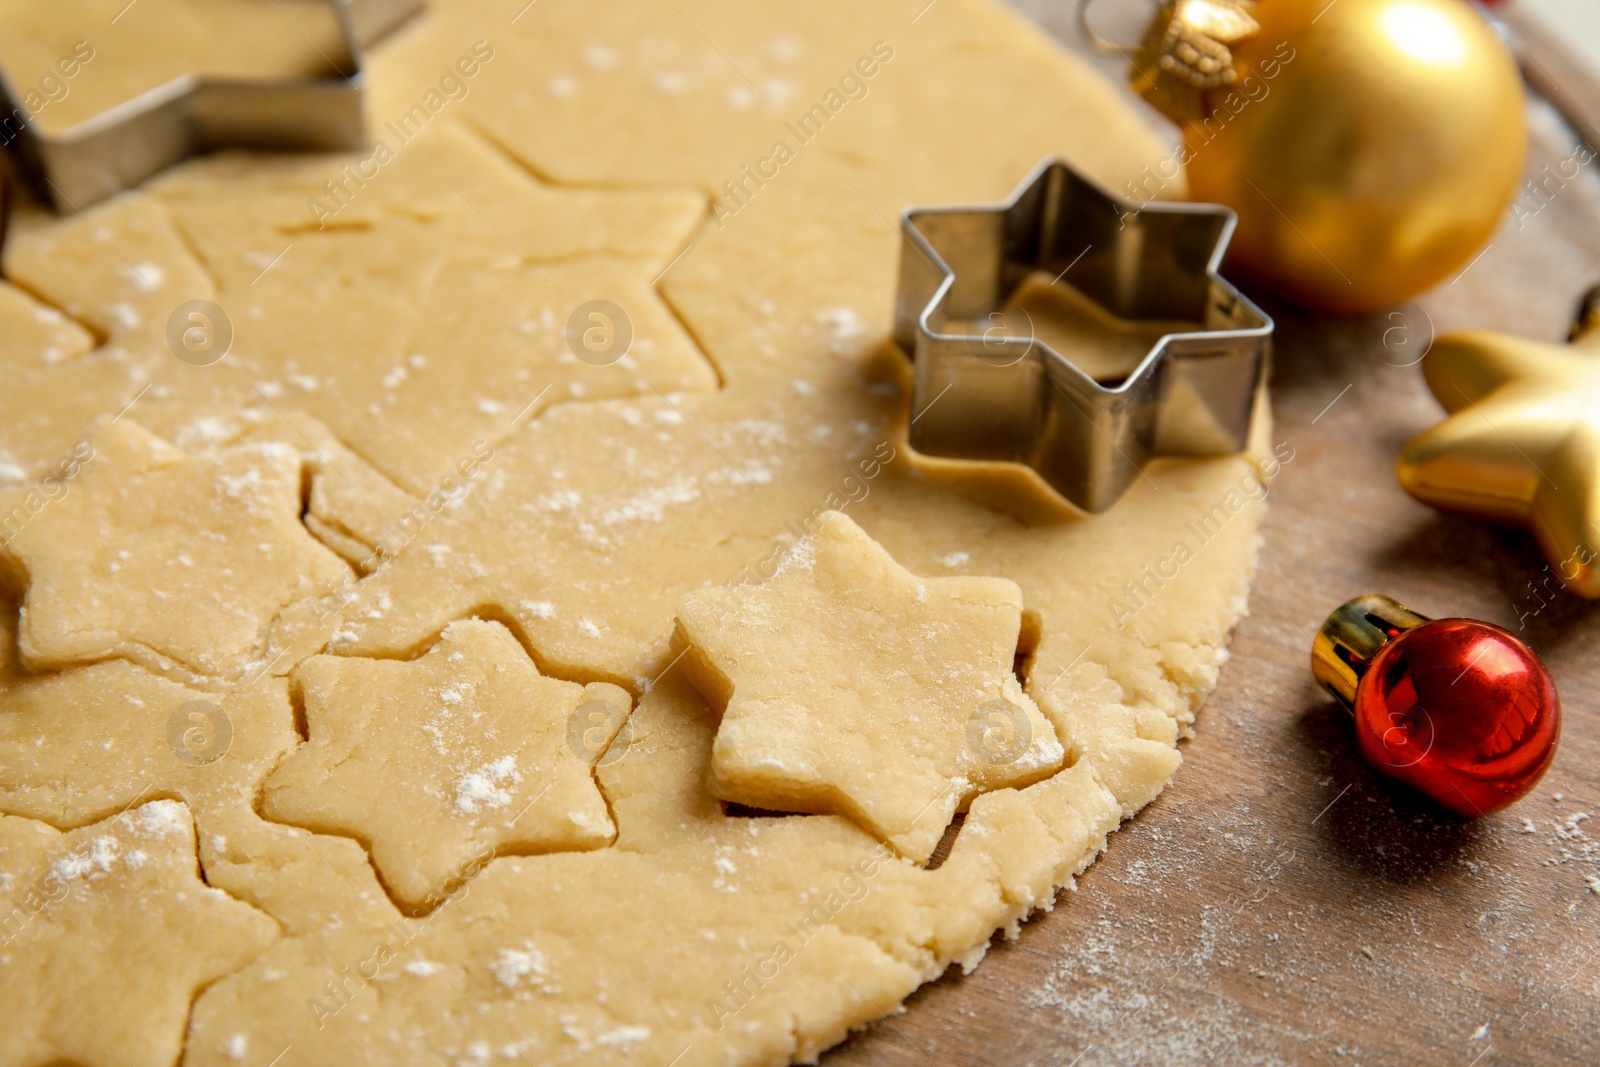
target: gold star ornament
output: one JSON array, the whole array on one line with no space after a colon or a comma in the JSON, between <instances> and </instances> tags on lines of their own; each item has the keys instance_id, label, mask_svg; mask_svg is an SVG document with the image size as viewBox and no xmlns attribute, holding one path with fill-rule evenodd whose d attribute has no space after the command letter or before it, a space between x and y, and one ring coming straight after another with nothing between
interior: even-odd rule
<instances>
[{"instance_id":1,"label":"gold star ornament","mask_svg":"<svg viewBox=\"0 0 1600 1067\"><path fill-rule=\"evenodd\" d=\"M1482 331L1464 331L1439 338L1422 363L1427 385L1451 417L1407 443L1396 466L1401 485L1415 498L1440 509L1527 528L1534 534L1552 569L1572 592L1588 598L1600 597L1600 574L1594 565L1600 553L1600 289L1586 296L1567 347Z\"/></svg>"}]
</instances>

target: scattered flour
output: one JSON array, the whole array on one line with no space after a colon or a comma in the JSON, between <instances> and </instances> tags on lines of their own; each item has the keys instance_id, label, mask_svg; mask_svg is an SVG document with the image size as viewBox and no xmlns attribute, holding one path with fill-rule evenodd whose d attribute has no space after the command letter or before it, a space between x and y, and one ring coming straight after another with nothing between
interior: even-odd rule
<instances>
[{"instance_id":1,"label":"scattered flour","mask_svg":"<svg viewBox=\"0 0 1600 1067\"><path fill-rule=\"evenodd\" d=\"M476 814L481 810L505 807L512 801L512 793L503 786L508 784L514 786L522 781L513 755L506 755L460 777L455 784L456 808L464 814Z\"/></svg>"},{"instance_id":2,"label":"scattered flour","mask_svg":"<svg viewBox=\"0 0 1600 1067\"><path fill-rule=\"evenodd\" d=\"M610 1031L597 1035L594 1042L598 1045L608 1047L620 1047L625 1048L648 1039L651 1032L650 1028L645 1026L622 1026Z\"/></svg>"},{"instance_id":3,"label":"scattered flour","mask_svg":"<svg viewBox=\"0 0 1600 1067\"><path fill-rule=\"evenodd\" d=\"M529 942L524 942L523 950L501 949L491 967L498 983L504 988L514 990L525 986L542 987L549 975L548 960Z\"/></svg>"}]
</instances>

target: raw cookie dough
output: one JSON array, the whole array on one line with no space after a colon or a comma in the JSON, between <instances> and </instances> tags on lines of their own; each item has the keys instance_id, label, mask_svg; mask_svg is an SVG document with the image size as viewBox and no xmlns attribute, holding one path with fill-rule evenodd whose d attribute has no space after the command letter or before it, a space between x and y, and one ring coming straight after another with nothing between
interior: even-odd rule
<instances>
[{"instance_id":1,"label":"raw cookie dough","mask_svg":"<svg viewBox=\"0 0 1600 1067\"><path fill-rule=\"evenodd\" d=\"M591 704L615 710L600 719L614 732L632 705L626 691L600 682L586 687L543 677L509 632L497 623L469 620L449 625L436 645L414 663L318 656L300 666L293 677L304 702L309 739L266 780L262 809L274 819L326 832L352 835L368 844L376 867L398 900L413 907L432 907L463 878L464 869L495 854L597 848L609 844L616 830L588 768L603 755L611 736L592 738L594 756L574 742L595 727L583 713Z\"/></svg>"},{"instance_id":2,"label":"raw cookie dough","mask_svg":"<svg viewBox=\"0 0 1600 1067\"><path fill-rule=\"evenodd\" d=\"M969 577L921 579L904 569L847 516L831 510L758 583L687 595L677 607L678 633L689 644L685 667L723 715L712 754L713 787L721 797L761 809L847 814L917 862L928 860L955 811L981 792L1033 782L1060 768L1064 752L1052 728L1012 673L1021 629L1022 591L1010 580Z\"/></svg>"},{"instance_id":3,"label":"raw cookie dough","mask_svg":"<svg viewBox=\"0 0 1600 1067\"><path fill-rule=\"evenodd\" d=\"M5 269L102 333L110 350L128 350L136 381L117 406L151 383L130 414L144 425L185 444L206 438L214 421L244 406L281 414L303 409L408 492L420 496L435 488L479 442L494 442L560 400L712 390L716 373L650 283L682 249L706 212L703 194L672 188L568 188L543 183L471 131L442 122L424 134L370 165L348 157L220 153L155 177L141 195L119 198L41 229L24 220L3 250ZM215 302L231 324L234 339L225 360L201 368L180 363L167 351L168 320L176 305L196 298ZM578 359L567 342L568 321L579 306L600 298L626 308L632 344ZM127 380L116 368L95 368L98 377Z\"/></svg>"},{"instance_id":4,"label":"raw cookie dough","mask_svg":"<svg viewBox=\"0 0 1600 1067\"><path fill-rule=\"evenodd\" d=\"M166 1067L180 1056L190 1001L198 990L256 957L279 937L279 927L270 917L202 883L197 875L194 828L188 809L177 801L157 800L80 830L62 834L46 824L15 816L0 816L0 913L7 916L0 952L0 1000L6 1004L7 1024L0 1032L0 1061L10 1064L70 1061L93 1067Z\"/></svg>"},{"instance_id":5,"label":"raw cookie dough","mask_svg":"<svg viewBox=\"0 0 1600 1067\"><path fill-rule=\"evenodd\" d=\"M256 962L212 987L196 1005L192 1062L226 1065L221 1048L236 1035L268 1058L287 1045L320 1063L412 1063L492 1058L495 1062L713 1065L811 1059L854 1027L875 1021L923 982L958 964L975 967L996 928L1009 930L1088 863L1119 819L1119 807L1084 764L1021 791L1001 790L977 798L945 865L928 872L904 860L847 820L835 817L729 818L702 787L716 720L685 682L670 674L636 709L628 756L598 769L622 834L612 849L496 860L428 918L282 941Z\"/></svg>"},{"instance_id":6,"label":"raw cookie dough","mask_svg":"<svg viewBox=\"0 0 1600 1067\"><path fill-rule=\"evenodd\" d=\"M813 1057L954 966L976 967L997 930L1013 936L1094 858L1112 830L1165 787L1245 606L1263 495L1251 457L1155 461L1112 511L1088 520L1040 507L1005 469L957 472L909 453L906 360L887 343L904 205L999 199L1044 155L1061 154L1114 189L1169 150L1111 88L1009 11L981 0L820 0L792 7L693 0L544 1L517 12L494 0L459 0L431 8L369 56L370 123L391 157L220 154L183 165L78 217L13 205L0 303L0 486L20 492L68 459L98 417L181 450L175 468L261 457L273 504L264 542L296 555L307 581L225 569L259 551L244 542L207 560L208 581L180 587L189 604L125 610L92 664L35 660L0 640L0 717L13 715L0 764L0 809L72 833L151 789L190 804L207 883L277 921L283 936L233 957L192 1001L184 1064L293 1063L775 1064ZM978 793L940 866L921 868L846 816L729 813L711 785L718 717L673 657L674 609L681 599L760 574L829 510L844 511L911 574L1014 581L1023 607L1022 687L1064 750L1061 769L1034 783ZM617 836L606 847L475 859L439 904L419 915L379 880L365 832L273 822L260 796L274 765L307 744L293 672L316 655L413 673L449 627L502 626L546 679L627 688L634 710L592 771ZM203 695L229 711L237 747L217 763L192 768L163 747L172 707ZM216 300L236 326L235 349L208 368L176 361L164 336L173 309L190 299ZM634 325L633 347L614 363L583 361L566 343L567 318L589 299L618 303ZM83 977L108 984L86 1013L154 1018L177 988L100 957ZM162 501L116 498L94 525L63 534L85 555L149 537ZM125 608L158 600L139 569L96 576L96 596ZM391 772L384 788L412 798L457 770L444 759ZM40 580L8 552L0 639ZM95 459L26 528L90 502ZM82 1056L71 1034L38 1029L41 1061ZM256 520L215 494L224 541ZM27 1027L68 1009L35 984ZM109 898L130 931L140 918L132 892ZM119 716L122 684L150 706ZM204 642L194 636L214 612L228 624ZM190 656L162 665L147 639ZM113 744L99 755L87 741L103 723ZM390 126L422 111L403 141Z\"/></svg>"},{"instance_id":7,"label":"raw cookie dough","mask_svg":"<svg viewBox=\"0 0 1600 1067\"><path fill-rule=\"evenodd\" d=\"M297 451L279 443L241 446L203 455L188 455L128 421L111 420L89 433L69 470L38 484L0 490L0 520L6 535L0 558L25 576L26 592L17 639L23 665L35 670L53 669L119 655L165 670L236 677L267 667L258 660L268 623L287 605L333 586L348 573L344 564L311 537L299 520L301 461Z\"/></svg>"}]
</instances>

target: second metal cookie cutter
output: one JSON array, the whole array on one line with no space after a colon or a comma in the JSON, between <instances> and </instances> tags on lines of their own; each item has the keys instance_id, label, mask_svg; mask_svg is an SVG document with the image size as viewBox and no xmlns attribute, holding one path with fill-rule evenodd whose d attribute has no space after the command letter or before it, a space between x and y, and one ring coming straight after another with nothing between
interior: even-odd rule
<instances>
[{"instance_id":1,"label":"second metal cookie cutter","mask_svg":"<svg viewBox=\"0 0 1600 1067\"><path fill-rule=\"evenodd\" d=\"M902 216L903 238L894 338L915 360L910 446L935 457L1027 463L1062 497L1087 512L1102 513L1118 500L1149 458L1160 455L1199 456L1236 453L1247 446L1257 391L1268 373L1273 321L1217 273L1236 221L1233 211L1216 205L1123 201L1059 160L1045 160L1003 204L908 209ZM1102 384L1073 363L1073 352L1059 352L1036 338L973 328L1001 310L1027 279L1045 275L1068 284L1118 320L1180 320L1194 327L1164 334L1131 372L1118 382Z\"/></svg>"},{"instance_id":2,"label":"second metal cookie cutter","mask_svg":"<svg viewBox=\"0 0 1600 1067\"><path fill-rule=\"evenodd\" d=\"M362 49L411 16L423 0L328 0L341 29L345 55L328 57L337 74L321 78L246 79L185 75L142 93L54 136L37 130L4 78L0 76L0 102L9 121L0 128L0 144L11 153L24 180L56 211L78 210L132 186L189 156L221 146L328 151L356 149L367 145L361 99Z\"/></svg>"}]
</instances>

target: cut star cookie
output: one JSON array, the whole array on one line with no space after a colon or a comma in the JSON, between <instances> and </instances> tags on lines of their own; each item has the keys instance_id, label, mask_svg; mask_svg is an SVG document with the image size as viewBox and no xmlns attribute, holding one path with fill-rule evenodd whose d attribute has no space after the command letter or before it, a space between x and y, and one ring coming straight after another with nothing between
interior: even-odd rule
<instances>
[{"instance_id":1,"label":"cut star cookie","mask_svg":"<svg viewBox=\"0 0 1600 1067\"><path fill-rule=\"evenodd\" d=\"M187 807L176 801L158 800L67 834L24 817L0 816L0 912L9 917L0 938L0 1002L6 1005L7 1026L0 1027L0 1061L9 1064L70 1062L92 1067L170 1067L180 1055L192 998L203 988L251 961L279 937L274 920L199 880L193 824Z\"/></svg>"},{"instance_id":2,"label":"cut star cookie","mask_svg":"<svg viewBox=\"0 0 1600 1067\"><path fill-rule=\"evenodd\" d=\"M918 862L930 857L953 813L981 792L1038 781L1063 765L1064 752L1052 726L1022 689L1012 669L1021 627L1022 591L1007 579L972 577L923 579L911 574L842 512L826 512L762 583L693 593L681 599L676 613L691 675L713 702L726 707L712 753L713 788L721 797L759 808L848 815Z\"/></svg>"},{"instance_id":3,"label":"cut star cookie","mask_svg":"<svg viewBox=\"0 0 1600 1067\"><path fill-rule=\"evenodd\" d=\"M301 459L294 449L281 445L246 446L190 456L125 420L98 426L69 478L0 491L6 538L0 553L27 577L17 642L24 666L36 671L121 656L160 670L238 677L251 667L268 625L285 606L334 586L350 571L335 555L315 542L300 523Z\"/></svg>"},{"instance_id":4,"label":"cut star cookie","mask_svg":"<svg viewBox=\"0 0 1600 1067\"><path fill-rule=\"evenodd\" d=\"M494 852L529 853L600 848L610 843L616 831L590 769L601 758L632 703L625 690L603 682L585 686L542 676L510 632L498 623L470 620L451 624L428 653L413 662L317 656L295 672L305 700L309 738L266 781L263 809L267 817L326 832L349 834L369 843L375 865L398 899L414 907L429 908Z\"/></svg>"},{"instance_id":5,"label":"cut star cookie","mask_svg":"<svg viewBox=\"0 0 1600 1067\"><path fill-rule=\"evenodd\" d=\"M125 660L115 659L44 675L20 675L8 658L14 643L15 601L0 593L0 812L39 820L64 830L104 820L155 796L182 800L193 812L206 882L268 913L290 933L397 916L361 845L344 837L317 837L301 829L263 821L253 810L264 777L297 742L287 679L268 676L221 694L186 688Z\"/></svg>"}]
</instances>

